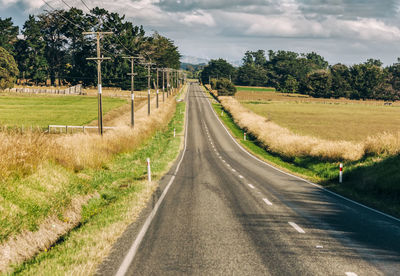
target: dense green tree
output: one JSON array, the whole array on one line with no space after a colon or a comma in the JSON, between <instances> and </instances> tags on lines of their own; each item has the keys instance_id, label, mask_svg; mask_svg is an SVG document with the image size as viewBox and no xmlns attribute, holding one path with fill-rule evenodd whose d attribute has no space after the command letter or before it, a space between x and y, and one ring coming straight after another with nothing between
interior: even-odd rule
<instances>
[{"instance_id":1,"label":"dense green tree","mask_svg":"<svg viewBox=\"0 0 400 276\"><path fill-rule=\"evenodd\" d=\"M217 90L219 96L234 96L237 91L236 87L234 85L230 80L226 78L216 79L212 78L214 79L211 79L211 85L212 89Z\"/></svg>"},{"instance_id":2,"label":"dense green tree","mask_svg":"<svg viewBox=\"0 0 400 276\"><path fill-rule=\"evenodd\" d=\"M23 27L22 33L24 36L24 40L19 40L16 45L16 59L18 63L19 68L23 78L29 79L37 84L38 83L44 83L47 78L47 74L48 66L47 61L45 57L45 50L46 44L42 36L41 29L42 31L42 25L40 21L37 21L33 15L29 15L28 19L25 23Z\"/></svg>"},{"instance_id":3,"label":"dense green tree","mask_svg":"<svg viewBox=\"0 0 400 276\"><path fill-rule=\"evenodd\" d=\"M268 83L268 72L261 66L260 66L253 64L242 65L238 70L237 75L236 82L238 85L251 86L266 86Z\"/></svg>"},{"instance_id":4,"label":"dense green tree","mask_svg":"<svg viewBox=\"0 0 400 276\"><path fill-rule=\"evenodd\" d=\"M236 69L224 59L218 59L216 60L212 60L206 65L201 73L201 81L204 83L209 83L209 78L215 78L220 79L218 78L235 79Z\"/></svg>"},{"instance_id":5,"label":"dense green tree","mask_svg":"<svg viewBox=\"0 0 400 276\"><path fill-rule=\"evenodd\" d=\"M19 27L13 25L12 18L8 18L2 19L0 16L0 47L2 47L8 51L9 53L14 54L14 46L17 41L17 37L19 33Z\"/></svg>"},{"instance_id":6,"label":"dense green tree","mask_svg":"<svg viewBox=\"0 0 400 276\"><path fill-rule=\"evenodd\" d=\"M14 84L19 73L19 71L16 63L12 55L5 49L1 47L0 48L0 89L11 88L12 88Z\"/></svg>"},{"instance_id":7,"label":"dense green tree","mask_svg":"<svg viewBox=\"0 0 400 276\"><path fill-rule=\"evenodd\" d=\"M307 89L310 96L317 97L322 97L327 98L331 97L331 91L332 77L329 71L327 70L319 70L312 72L307 75L306 84Z\"/></svg>"},{"instance_id":8,"label":"dense green tree","mask_svg":"<svg viewBox=\"0 0 400 276\"><path fill-rule=\"evenodd\" d=\"M332 92L332 96L336 98L342 97L346 97L346 98L350 97L352 89L351 82L351 76L349 68L345 65L341 64L336 64L330 67L330 68L332 79L332 86L331 88Z\"/></svg>"},{"instance_id":9,"label":"dense green tree","mask_svg":"<svg viewBox=\"0 0 400 276\"><path fill-rule=\"evenodd\" d=\"M379 90L383 83L385 78L383 69L374 62L367 61L366 63L361 64L357 64L351 67L350 70L353 88L350 97L356 99L372 99L375 95L379 94Z\"/></svg>"}]
</instances>

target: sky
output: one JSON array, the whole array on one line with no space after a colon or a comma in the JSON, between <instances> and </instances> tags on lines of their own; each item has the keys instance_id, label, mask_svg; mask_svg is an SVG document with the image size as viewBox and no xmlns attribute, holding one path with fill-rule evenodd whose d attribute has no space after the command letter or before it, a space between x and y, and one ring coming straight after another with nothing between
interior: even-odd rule
<instances>
[{"instance_id":1,"label":"sky","mask_svg":"<svg viewBox=\"0 0 400 276\"><path fill-rule=\"evenodd\" d=\"M250 0L244 1L234 0L101 0L83 0L91 8L97 6L126 15L126 19L137 25L143 25L146 31L151 33L155 30L174 41L182 55L206 59L224 58L232 62L241 60L246 50L287 50L303 53L314 51L325 57L331 64L338 63L351 64L363 62L370 58L380 59L386 65L394 64L400 56L400 0ZM0 18L12 17L15 24L22 26L29 14L37 14L47 8L42 0L0 0ZM62 0L69 5L86 11L81 0ZM58 8L68 8L61 0L48 0L51 5Z\"/></svg>"}]
</instances>

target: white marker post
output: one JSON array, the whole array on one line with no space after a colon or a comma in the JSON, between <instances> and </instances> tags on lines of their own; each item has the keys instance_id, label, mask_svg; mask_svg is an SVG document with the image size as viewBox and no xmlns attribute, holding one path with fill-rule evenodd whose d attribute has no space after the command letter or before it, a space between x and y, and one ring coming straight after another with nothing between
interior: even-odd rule
<instances>
[{"instance_id":1,"label":"white marker post","mask_svg":"<svg viewBox=\"0 0 400 276\"><path fill-rule=\"evenodd\" d=\"M341 162L340 164L339 171L340 169L339 174L339 183L342 183L343 169L343 165Z\"/></svg>"},{"instance_id":2,"label":"white marker post","mask_svg":"<svg viewBox=\"0 0 400 276\"><path fill-rule=\"evenodd\" d=\"M246 141L246 135L247 135L245 131L244 133L244 141Z\"/></svg>"},{"instance_id":3,"label":"white marker post","mask_svg":"<svg viewBox=\"0 0 400 276\"><path fill-rule=\"evenodd\" d=\"M176 131L174 127L173 137L175 138L176 136Z\"/></svg>"},{"instance_id":4,"label":"white marker post","mask_svg":"<svg viewBox=\"0 0 400 276\"><path fill-rule=\"evenodd\" d=\"M221 116L223 116L223 111L221 111Z\"/></svg>"},{"instance_id":5,"label":"white marker post","mask_svg":"<svg viewBox=\"0 0 400 276\"><path fill-rule=\"evenodd\" d=\"M150 158L147 158L147 167L148 179L149 185L151 182L151 171L150 162Z\"/></svg>"}]
</instances>

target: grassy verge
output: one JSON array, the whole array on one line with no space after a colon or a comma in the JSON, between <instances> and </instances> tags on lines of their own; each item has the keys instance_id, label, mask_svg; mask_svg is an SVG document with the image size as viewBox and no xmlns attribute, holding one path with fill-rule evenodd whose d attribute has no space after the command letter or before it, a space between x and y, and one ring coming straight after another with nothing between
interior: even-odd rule
<instances>
[{"instance_id":1,"label":"grassy verge","mask_svg":"<svg viewBox=\"0 0 400 276\"><path fill-rule=\"evenodd\" d=\"M97 118L97 98L85 96L33 96L8 95L0 97L0 124L9 126L16 125L20 127L22 125L26 127L31 126L46 128L49 124L72 125L83 125L88 123ZM123 99L104 97L103 102L103 106L104 114L127 103L127 101Z\"/></svg>"},{"instance_id":2,"label":"grassy verge","mask_svg":"<svg viewBox=\"0 0 400 276\"><path fill-rule=\"evenodd\" d=\"M359 202L386 212L395 216L400 217L400 206L399 202L400 196L400 179L399 166L400 156L384 157L374 157L370 156L358 161L349 161L344 163L344 173L343 184L338 184L338 173L339 163L322 161L315 158L303 157L287 158L267 151L254 137L248 137L247 141L243 141L243 130L236 125L232 117L222 107L218 102L214 102L212 105L218 116L227 127L239 143L244 146L247 150L261 159L274 165L286 171L320 184L329 189Z\"/></svg>"},{"instance_id":3,"label":"grassy verge","mask_svg":"<svg viewBox=\"0 0 400 276\"><path fill-rule=\"evenodd\" d=\"M56 275L75 274L84 275L93 274L96 267L109 252L112 245L125 229L137 216L140 210L146 203L157 183L150 185L146 184L146 158L152 158L152 177L155 182L167 171L179 152L182 140L179 135L174 139L173 135L174 127L178 133L183 133L185 103L180 101L177 105L175 114L166 128L156 133L152 138L145 141L141 147L136 151L118 155L113 161L108 163L100 170L94 170L88 169L81 172L81 179L86 179L85 183L89 190L97 191L98 195L92 198L83 210L82 219L80 226L61 238L57 244L41 253L31 260L15 268L14 275Z\"/></svg>"}]
</instances>

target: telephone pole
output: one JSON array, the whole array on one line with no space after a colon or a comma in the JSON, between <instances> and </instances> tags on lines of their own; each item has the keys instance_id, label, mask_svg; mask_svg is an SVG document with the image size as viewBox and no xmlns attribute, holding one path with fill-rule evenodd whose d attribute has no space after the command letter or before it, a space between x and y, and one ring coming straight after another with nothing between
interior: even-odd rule
<instances>
[{"instance_id":1,"label":"telephone pole","mask_svg":"<svg viewBox=\"0 0 400 276\"><path fill-rule=\"evenodd\" d=\"M113 34L113 32L84 32L81 34L85 35L89 35L96 34L97 42L97 57L91 58L85 58L88 60L94 60L97 62L98 80L98 124L99 134L103 136L103 121L102 102L102 89L101 68L101 64L103 60L109 60L112 58L108 57L103 57L101 56L100 47L100 41L101 35L104 35Z\"/></svg>"},{"instance_id":2,"label":"telephone pole","mask_svg":"<svg viewBox=\"0 0 400 276\"><path fill-rule=\"evenodd\" d=\"M148 67L148 115L150 115L150 96L151 84L150 79L151 75L150 70L150 66L154 64L155 63L151 63L151 61L147 63L141 63L144 65Z\"/></svg>"},{"instance_id":3,"label":"telephone pole","mask_svg":"<svg viewBox=\"0 0 400 276\"><path fill-rule=\"evenodd\" d=\"M163 103L165 100L165 68L163 68L162 71L162 81L163 97Z\"/></svg>"},{"instance_id":4,"label":"telephone pole","mask_svg":"<svg viewBox=\"0 0 400 276\"><path fill-rule=\"evenodd\" d=\"M134 63L135 59L139 59L142 57L134 57L130 56L132 57L122 57L125 59L129 59L131 62L131 73L129 73L127 74L131 76L131 127L134 128L134 76L138 74L136 73L134 73Z\"/></svg>"}]
</instances>

